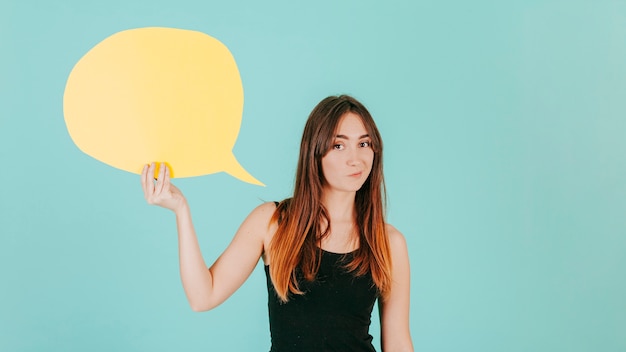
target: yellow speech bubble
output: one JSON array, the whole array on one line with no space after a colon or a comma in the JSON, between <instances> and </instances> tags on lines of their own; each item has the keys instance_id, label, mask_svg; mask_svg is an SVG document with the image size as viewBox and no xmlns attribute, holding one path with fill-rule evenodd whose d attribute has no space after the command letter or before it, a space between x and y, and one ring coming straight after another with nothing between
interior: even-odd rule
<instances>
[{"instance_id":1,"label":"yellow speech bubble","mask_svg":"<svg viewBox=\"0 0 626 352\"><path fill-rule=\"evenodd\" d=\"M144 164L153 161L166 161L172 168L172 173L177 177L189 177L210 174L223 171L247 183L263 185L243 168L232 153L240 128L243 109L243 88L235 60L226 46L216 39L201 32L169 28L152 27L128 30L117 33L100 42L79 60L69 75L64 94L64 115L69 134L80 150L96 159L119 169L139 174Z\"/></svg>"}]
</instances>

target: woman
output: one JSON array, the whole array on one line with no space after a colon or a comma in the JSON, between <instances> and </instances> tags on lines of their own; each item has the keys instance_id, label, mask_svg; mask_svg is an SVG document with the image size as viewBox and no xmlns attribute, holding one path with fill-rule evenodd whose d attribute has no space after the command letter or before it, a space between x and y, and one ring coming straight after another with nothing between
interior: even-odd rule
<instances>
[{"instance_id":1,"label":"woman","mask_svg":"<svg viewBox=\"0 0 626 352\"><path fill-rule=\"evenodd\" d=\"M381 345L384 351L413 351L409 328L409 296L410 279L407 249L403 235L384 221L384 184L382 166L382 142L375 123L366 108L354 98L345 95L327 97L315 107L307 120L302 139L293 197L278 203L265 203L253 210L241 225L229 246L208 270L201 254L188 205L182 193L170 183L169 170L162 164L157 181L153 182L155 163L145 166L142 173L142 184L147 202L172 210L176 215L179 240L180 270L184 289L193 311L209 310L220 304L239 288L251 273L260 258L264 261L267 278L272 351L374 351L369 333L370 318L374 303L378 298L381 323Z\"/></svg>"}]
</instances>

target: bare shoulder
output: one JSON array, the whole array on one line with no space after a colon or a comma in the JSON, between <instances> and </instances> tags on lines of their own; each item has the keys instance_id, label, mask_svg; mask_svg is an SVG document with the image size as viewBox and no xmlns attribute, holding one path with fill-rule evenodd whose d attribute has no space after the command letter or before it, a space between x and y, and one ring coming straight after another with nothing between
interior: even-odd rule
<instances>
[{"instance_id":1,"label":"bare shoulder","mask_svg":"<svg viewBox=\"0 0 626 352\"><path fill-rule=\"evenodd\" d=\"M390 246L392 253L407 252L407 244L404 235L398 230L390 224L385 224Z\"/></svg>"},{"instance_id":2,"label":"bare shoulder","mask_svg":"<svg viewBox=\"0 0 626 352\"><path fill-rule=\"evenodd\" d=\"M268 202L258 206L250 212L239 228L238 234L241 233L245 238L250 236L258 238L264 241L268 234L268 231L270 227L273 214L276 208L274 203Z\"/></svg>"},{"instance_id":3,"label":"bare shoulder","mask_svg":"<svg viewBox=\"0 0 626 352\"><path fill-rule=\"evenodd\" d=\"M244 221L240 230L250 233L255 233L262 242L263 244L263 259L265 260L265 254L268 248L274 233L276 232L277 226L276 222L271 220L277 207L274 202L266 202L253 209Z\"/></svg>"},{"instance_id":4,"label":"bare shoulder","mask_svg":"<svg viewBox=\"0 0 626 352\"><path fill-rule=\"evenodd\" d=\"M252 210L243 223L248 223L252 225L258 226L262 226L263 229L269 226L272 217L276 208L275 204L272 202L267 202L258 206Z\"/></svg>"}]
</instances>

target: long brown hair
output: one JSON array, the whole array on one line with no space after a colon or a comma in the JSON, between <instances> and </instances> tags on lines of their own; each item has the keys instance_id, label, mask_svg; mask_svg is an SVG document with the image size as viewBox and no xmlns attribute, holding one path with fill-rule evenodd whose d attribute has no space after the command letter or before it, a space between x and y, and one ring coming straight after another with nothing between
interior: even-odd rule
<instances>
[{"instance_id":1,"label":"long brown hair","mask_svg":"<svg viewBox=\"0 0 626 352\"><path fill-rule=\"evenodd\" d=\"M342 117L349 112L357 114L361 119L371 139L371 144L374 154L371 172L364 184L356 193L355 199L356 221L359 237L359 248L355 251L351 261L347 263L346 269L359 276L371 273L374 284L383 298L387 297L391 284L391 258L384 217L385 190L382 163L383 146L379 132L368 110L357 100L349 96L328 96L316 106L308 117L302 137L293 197L285 200L278 205L272 220L278 222L278 226L270 245L270 275L276 292L282 301L286 302L290 293L303 294L298 285L296 274L297 267L307 281L313 281L319 268L321 257L320 242L322 238L330 233L330 219L322 202L324 179L321 163L322 159L332 147L337 127Z\"/></svg>"}]
</instances>

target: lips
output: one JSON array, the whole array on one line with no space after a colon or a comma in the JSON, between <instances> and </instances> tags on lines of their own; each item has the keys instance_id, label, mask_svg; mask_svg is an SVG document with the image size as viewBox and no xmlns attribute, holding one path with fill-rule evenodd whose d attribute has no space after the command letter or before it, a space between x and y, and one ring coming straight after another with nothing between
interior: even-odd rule
<instances>
[{"instance_id":1,"label":"lips","mask_svg":"<svg viewBox=\"0 0 626 352\"><path fill-rule=\"evenodd\" d=\"M350 177L360 177L362 175L362 171L361 171L359 172L358 172L348 175Z\"/></svg>"}]
</instances>

